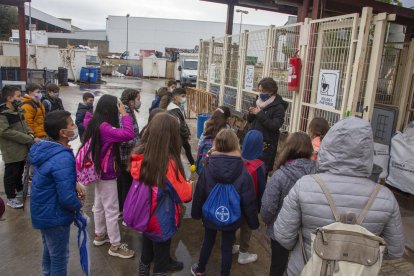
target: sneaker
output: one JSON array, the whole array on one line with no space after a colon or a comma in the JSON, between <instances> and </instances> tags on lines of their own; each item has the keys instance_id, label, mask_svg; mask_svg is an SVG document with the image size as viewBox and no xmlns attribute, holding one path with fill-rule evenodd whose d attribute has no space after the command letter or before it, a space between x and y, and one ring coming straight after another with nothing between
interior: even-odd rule
<instances>
[{"instance_id":1,"label":"sneaker","mask_svg":"<svg viewBox=\"0 0 414 276\"><path fill-rule=\"evenodd\" d=\"M175 260L170 257L170 259L168 267L168 271L180 271L184 268L184 264L181 262Z\"/></svg>"},{"instance_id":2,"label":"sneaker","mask_svg":"<svg viewBox=\"0 0 414 276\"><path fill-rule=\"evenodd\" d=\"M190 270L193 276L203 276L205 275L204 271L203 273L201 272L197 272L198 266L198 264L194 264L191 268L191 270Z\"/></svg>"},{"instance_id":3,"label":"sneaker","mask_svg":"<svg viewBox=\"0 0 414 276\"><path fill-rule=\"evenodd\" d=\"M105 244L105 243L109 243L110 242L109 238L107 234L105 234L100 236L96 235L95 236L93 243L96 246L101 246Z\"/></svg>"},{"instance_id":4,"label":"sneaker","mask_svg":"<svg viewBox=\"0 0 414 276\"><path fill-rule=\"evenodd\" d=\"M233 245L232 249L232 253L233 255L239 253L240 245Z\"/></svg>"},{"instance_id":5,"label":"sneaker","mask_svg":"<svg viewBox=\"0 0 414 276\"><path fill-rule=\"evenodd\" d=\"M14 209L18 209L23 208L23 203L18 200L18 199L15 198L13 199L8 200L7 205L12 208Z\"/></svg>"},{"instance_id":6,"label":"sneaker","mask_svg":"<svg viewBox=\"0 0 414 276\"><path fill-rule=\"evenodd\" d=\"M125 259L128 259L134 257L135 252L132 250L128 249L127 244L120 244L122 245L115 246L111 246L108 252L109 255Z\"/></svg>"},{"instance_id":7,"label":"sneaker","mask_svg":"<svg viewBox=\"0 0 414 276\"><path fill-rule=\"evenodd\" d=\"M21 192L16 192L16 198L22 198L23 196L23 191L19 191Z\"/></svg>"},{"instance_id":8,"label":"sneaker","mask_svg":"<svg viewBox=\"0 0 414 276\"><path fill-rule=\"evenodd\" d=\"M122 225L125 227L128 227L126 223L124 222L126 221L122 221Z\"/></svg>"},{"instance_id":9,"label":"sneaker","mask_svg":"<svg viewBox=\"0 0 414 276\"><path fill-rule=\"evenodd\" d=\"M256 254L251 254L247 252L246 253L240 252L238 258L238 263L241 264L246 264L254 262L258 259L258 255Z\"/></svg>"}]
</instances>

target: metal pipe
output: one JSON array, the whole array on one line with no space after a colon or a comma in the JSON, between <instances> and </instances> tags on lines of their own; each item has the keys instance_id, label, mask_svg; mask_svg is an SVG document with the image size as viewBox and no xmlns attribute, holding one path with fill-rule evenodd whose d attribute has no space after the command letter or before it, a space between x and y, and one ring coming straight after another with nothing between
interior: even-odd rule
<instances>
[{"instance_id":1,"label":"metal pipe","mask_svg":"<svg viewBox=\"0 0 414 276\"><path fill-rule=\"evenodd\" d=\"M129 34L128 30L129 28L129 20L130 14L127 14L126 17L126 28L127 26L126 33L126 52L128 52L128 46L129 42L128 44ZM128 55L129 57L129 53L127 53Z\"/></svg>"},{"instance_id":2,"label":"metal pipe","mask_svg":"<svg viewBox=\"0 0 414 276\"><path fill-rule=\"evenodd\" d=\"M30 38L29 42L32 43L32 24L31 9L31 2L29 2L29 32Z\"/></svg>"},{"instance_id":3,"label":"metal pipe","mask_svg":"<svg viewBox=\"0 0 414 276\"><path fill-rule=\"evenodd\" d=\"M228 5L227 12L226 29L226 35L232 35L233 30L234 12L234 1L230 1Z\"/></svg>"}]
</instances>

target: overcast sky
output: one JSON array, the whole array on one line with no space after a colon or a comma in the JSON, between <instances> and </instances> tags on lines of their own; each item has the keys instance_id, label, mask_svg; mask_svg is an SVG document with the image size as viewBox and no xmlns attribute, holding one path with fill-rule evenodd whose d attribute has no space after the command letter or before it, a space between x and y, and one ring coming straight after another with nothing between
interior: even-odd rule
<instances>
[{"instance_id":1,"label":"overcast sky","mask_svg":"<svg viewBox=\"0 0 414 276\"><path fill-rule=\"evenodd\" d=\"M33 0L31 6L56 17L72 18L72 24L83 29L105 29L105 20L108 15L125 15L128 13L132 16L165 18L198 20L222 22L226 22L226 16L227 6L225 5L195 0L102 0ZM287 20L287 15L276 13L261 11L257 11L253 9L247 9L249 14L243 16L243 24L268 25L283 25ZM234 23L239 23L240 19L240 15L236 13Z\"/></svg>"}]
</instances>

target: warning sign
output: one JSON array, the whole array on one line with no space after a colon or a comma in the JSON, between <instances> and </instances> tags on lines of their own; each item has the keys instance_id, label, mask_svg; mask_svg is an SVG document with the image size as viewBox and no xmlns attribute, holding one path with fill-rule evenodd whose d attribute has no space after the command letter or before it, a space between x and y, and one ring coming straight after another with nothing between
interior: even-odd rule
<instances>
[{"instance_id":1,"label":"warning sign","mask_svg":"<svg viewBox=\"0 0 414 276\"><path fill-rule=\"evenodd\" d=\"M337 101L337 94L339 81L339 77L340 71L338 70L320 70L319 81L318 85L317 98L317 105L335 109Z\"/></svg>"},{"instance_id":2,"label":"warning sign","mask_svg":"<svg viewBox=\"0 0 414 276\"><path fill-rule=\"evenodd\" d=\"M254 65L248 65L246 66L245 77L245 81L244 88L251 91L253 89L254 85Z\"/></svg>"}]
</instances>

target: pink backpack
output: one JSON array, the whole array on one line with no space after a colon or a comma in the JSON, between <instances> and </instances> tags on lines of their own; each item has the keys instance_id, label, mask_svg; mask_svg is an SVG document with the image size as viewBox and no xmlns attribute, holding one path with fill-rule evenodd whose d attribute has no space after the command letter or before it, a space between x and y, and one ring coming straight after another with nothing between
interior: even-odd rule
<instances>
[{"instance_id":1,"label":"pink backpack","mask_svg":"<svg viewBox=\"0 0 414 276\"><path fill-rule=\"evenodd\" d=\"M100 179L100 175L95 172L94 164L91 152L87 154L90 144L90 139L84 146L80 148L76 156L76 160L77 180L80 184L85 185L85 186ZM102 161L101 167L104 168L104 173L106 170L113 145L111 145Z\"/></svg>"}]
</instances>

